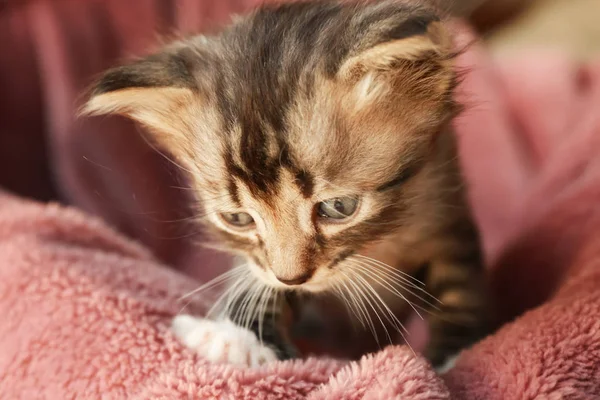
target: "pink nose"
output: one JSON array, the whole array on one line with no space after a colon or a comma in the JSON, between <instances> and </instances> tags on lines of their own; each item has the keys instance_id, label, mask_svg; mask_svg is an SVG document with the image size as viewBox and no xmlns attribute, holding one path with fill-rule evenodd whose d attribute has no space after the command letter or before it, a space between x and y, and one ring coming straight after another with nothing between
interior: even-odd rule
<instances>
[{"instance_id":1,"label":"pink nose","mask_svg":"<svg viewBox=\"0 0 600 400\"><path fill-rule=\"evenodd\" d=\"M279 281L287 285L293 286L294 285L299 285L304 283L309 280L312 276L312 272L308 272L300 276L290 279L286 279L278 277L277 278Z\"/></svg>"}]
</instances>

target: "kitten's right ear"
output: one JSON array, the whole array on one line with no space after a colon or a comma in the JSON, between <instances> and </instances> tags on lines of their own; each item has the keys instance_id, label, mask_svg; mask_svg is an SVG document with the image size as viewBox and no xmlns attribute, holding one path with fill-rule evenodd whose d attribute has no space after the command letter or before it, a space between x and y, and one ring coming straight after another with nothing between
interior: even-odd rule
<instances>
[{"instance_id":1,"label":"kitten's right ear","mask_svg":"<svg viewBox=\"0 0 600 400\"><path fill-rule=\"evenodd\" d=\"M182 121L178 120L176 111L198 100L195 94L197 87L188 59L179 52L170 51L157 54L150 56L133 63L108 70L94 85L87 101L79 114L84 115L116 114L125 116L137 121L162 135L176 136L182 134L181 126Z\"/></svg>"}]
</instances>

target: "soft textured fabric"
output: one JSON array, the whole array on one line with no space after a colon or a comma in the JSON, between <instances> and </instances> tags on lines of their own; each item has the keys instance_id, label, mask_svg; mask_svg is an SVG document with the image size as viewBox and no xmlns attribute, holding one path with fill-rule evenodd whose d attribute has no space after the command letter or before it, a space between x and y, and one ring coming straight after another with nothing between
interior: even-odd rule
<instances>
[{"instance_id":1,"label":"soft textured fabric","mask_svg":"<svg viewBox=\"0 0 600 400\"><path fill-rule=\"evenodd\" d=\"M418 359L406 348L390 348L349 367L332 360L310 360L273 364L254 370L208 364L177 341L168 329L171 318L185 305L186 311L201 314L206 308L207 300L186 305L177 301L180 296L194 288L194 282L157 263L148 251L112 231L99 221L74 210L52 205L42 206L0 193L0 314L4 316L0 328L0 399L181 399L191 398L206 399L222 398L241 399L298 399L371 398L390 398L387 394L401 394L404 399L448 399L448 392L423 359Z\"/></svg>"},{"instance_id":2,"label":"soft textured fabric","mask_svg":"<svg viewBox=\"0 0 600 400\"><path fill-rule=\"evenodd\" d=\"M178 343L168 331L169 320L186 305L176 299L199 284L167 266L161 260L203 280L214 274L222 261L181 241L158 240L173 233L165 223L185 201L180 191L165 195L171 185L185 185L164 171L166 165L140 140L132 126L119 119L76 124L71 115L80 83L110 61L151 41L152 22L174 15L154 8L162 2L113 2L57 0L16 3L0 9L1 53L29 60L19 68L2 60L0 175L5 186L23 193L45 190L39 173L40 135L48 143L49 165L63 197L142 242L137 244L88 214L54 205L43 205L1 192L0 197L0 372L0 399L132 398L381 399L600 399L600 142L600 64L578 65L559 55L532 51L509 60L493 60L475 45L459 61L467 71L460 93L468 109L457 122L461 156L477 221L481 228L499 313L506 324L501 330L462 354L455 368L443 377L436 376L427 363L405 347L391 347L349 365L326 358L275 364L253 370L208 364ZM181 1L176 14L193 27L199 14L225 16L233 3L201 11L198 1ZM186 311L201 314L211 298L204 297L186 307ZM39 136L21 136L17 128L24 118ZM108 31L117 41L104 47L92 45ZM43 93L45 100L31 100L36 94ZM19 92L16 78L26 81ZM138 31L148 32L141 41ZM140 22L132 27L123 21Z\"/></svg>"}]
</instances>

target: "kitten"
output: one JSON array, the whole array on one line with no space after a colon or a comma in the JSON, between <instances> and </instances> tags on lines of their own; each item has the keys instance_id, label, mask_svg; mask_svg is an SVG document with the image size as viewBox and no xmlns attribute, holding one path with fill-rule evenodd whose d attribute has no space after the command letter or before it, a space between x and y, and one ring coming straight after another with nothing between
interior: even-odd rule
<instances>
[{"instance_id":1,"label":"kitten","mask_svg":"<svg viewBox=\"0 0 600 400\"><path fill-rule=\"evenodd\" d=\"M335 291L359 319L378 336L383 332L373 322L396 329L412 307L425 309L432 336L425 354L436 366L486 333L488 325L484 278L478 234L466 204L451 121L461 109L452 98L457 79L452 63L455 54L450 36L438 11L424 2L386 0L377 2L310 1L261 7L215 36L199 36L175 42L158 53L107 72L95 86L84 111L89 114L113 113L128 116L149 128L152 138L187 170L206 216L206 225L224 247L247 258L248 264L240 272L235 302L229 304L234 315L253 316L244 322L261 335L267 348L251 340L243 330L229 321L212 321L183 317L175 320L174 329L190 347L211 340L202 352L211 359L252 364L297 356L281 326L281 314L287 303L275 293ZM241 337L234 352L228 338ZM257 305L268 314L246 312ZM248 293L259 293L250 277L260 282L260 297ZM427 284L424 289L413 277L417 275ZM249 357L239 357L239 351L250 351Z\"/></svg>"}]
</instances>

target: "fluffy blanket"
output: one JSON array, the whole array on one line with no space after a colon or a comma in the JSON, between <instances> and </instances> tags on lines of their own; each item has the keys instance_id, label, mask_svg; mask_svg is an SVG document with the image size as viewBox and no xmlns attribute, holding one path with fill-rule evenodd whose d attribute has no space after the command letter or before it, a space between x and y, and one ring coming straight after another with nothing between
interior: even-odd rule
<instances>
[{"instance_id":1,"label":"fluffy blanket","mask_svg":"<svg viewBox=\"0 0 600 400\"><path fill-rule=\"evenodd\" d=\"M469 108L457 123L463 166L469 182L472 205L482 232L499 313L507 323L498 332L461 354L456 366L444 376L437 376L426 362L404 347L390 347L351 364L324 358L273 364L255 370L209 364L177 342L167 329L171 318L184 306L176 299L199 284L159 261L177 259L175 246L161 252L143 232L156 225L134 224L138 203L124 200L128 182L107 163L94 161L93 165L114 179L79 176L77 156L53 159L55 179L62 183L62 196L109 221L125 233L134 232L146 246L127 238L95 217L72 208L39 203L0 192L0 380L0 399L131 398L135 399L224 398L289 399L587 399L600 398L600 208L600 64L579 65L557 54L529 53L510 60L494 61L475 45L459 61L470 68L460 91ZM64 143L83 142L70 136L84 128L73 128L58 100L73 99L63 92L49 91L55 111L49 113L51 153L75 149ZM52 45L53 19L44 12L17 6L24 22L33 17L41 34L34 37ZM196 267L211 263L211 254L197 252L194 261L172 263L204 280L216 271ZM143 176L160 169L136 171L136 159L142 166L149 156L138 147L129 146L125 164ZM114 135L126 133L124 128L117 128L92 150L110 149L110 155L123 144ZM154 186L145 185L146 202L158 198L165 203L169 196L151 196L155 189L171 182L163 174L152 175ZM43 54L38 54L44 73L64 77L65 72ZM115 209L97 206L108 203L126 205L128 226ZM201 314L207 307L200 299L186 309ZM94 199L96 193L121 193L121 197ZM0 103L4 109L21 101L17 97ZM151 211L168 209L166 205L154 202ZM5 128L15 115L2 115ZM10 28L17 32L25 25L14 24ZM166 212L149 221L163 221ZM45 87L59 84L47 79ZM15 172L2 167L2 173Z\"/></svg>"}]
</instances>

